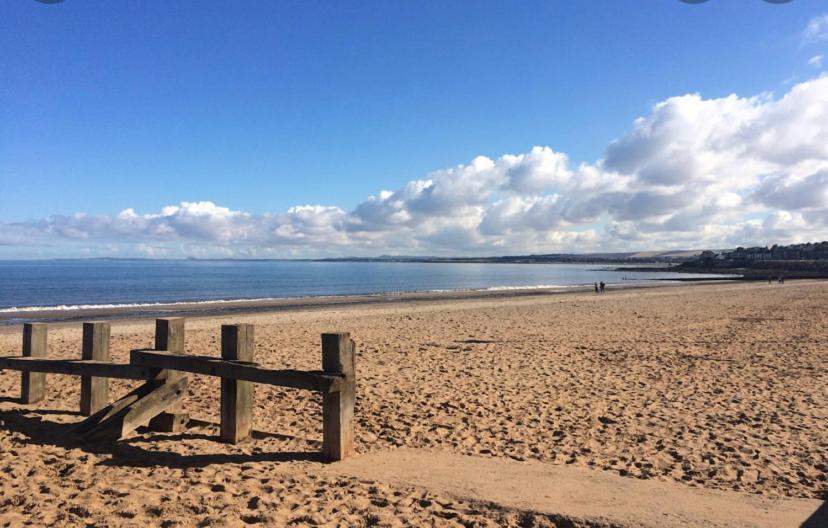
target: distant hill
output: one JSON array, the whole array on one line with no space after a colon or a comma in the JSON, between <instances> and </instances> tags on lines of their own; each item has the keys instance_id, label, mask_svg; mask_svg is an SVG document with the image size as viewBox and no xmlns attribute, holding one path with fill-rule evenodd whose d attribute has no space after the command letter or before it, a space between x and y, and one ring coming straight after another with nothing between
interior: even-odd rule
<instances>
[{"instance_id":1,"label":"distant hill","mask_svg":"<svg viewBox=\"0 0 828 528\"><path fill-rule=\"evenodd\" d=\"M211 261L303 261L326 262L409 262L444 263L609 263L679 263L698 258L704 252L701 250L671 250L663 251L584 253L567 253L491 256L476 257L466 256L443 257L437 256L391 255L386 254L374 257L359 257L353 256L322 258L287 259L281 258L250 258L246 259L226 258L200 258L191 256L182 258L159 259L135 257L123 258L117 257L63 258L54 260L140 261L146 260Z\"/></svg>"},{"instance_id":2,"label":"distant hill","mask_svg":"<svg viewBox=\"0 0 828 528\"><path fill-rule=\"evenodd\" d=\"M376 257L350 257L314 259L318 261L359 262L415 262L438 263L680 263L696 258L701 254L703 250L672 250L664 251L601 253L576 253L514 255L475 257L449 257L427 256L393 255L383 255Z\"/></svg>"}]
</instances>

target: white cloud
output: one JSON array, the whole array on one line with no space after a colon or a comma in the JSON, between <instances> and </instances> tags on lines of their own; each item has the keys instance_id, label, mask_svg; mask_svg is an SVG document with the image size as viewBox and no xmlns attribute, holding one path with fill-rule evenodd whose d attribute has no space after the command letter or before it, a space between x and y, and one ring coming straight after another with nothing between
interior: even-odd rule
<instances>
[{"instance_id":1,"label":"white cloud","mask_svg":"<svg viewBox=\"0 0 828 528\"><path fill-rule=\"evenodd\" d=\"M822 64L823 56L821 55L817 55L812 57L808 60L808 64L818 69L822 69L823 63Z\"/></svg>"},{"instance_id":2,"label":"white cloud","mask_svg":"<svg viewBox=\"0 0 828 528\"><path fill-rule=\"evenodd\" d=\"M795 241L828 237L828 75L797 84L779 97L767 94L706 99L698 93L672 97L654 105L649 113L633 122L630 132L609 144L602 159L573 166L566 154L540 145L522 154L508 154L495 158L480 156L465 164L433 172L398 189L379 191L348 212L336 206L312 204L295 206L282 213L252 214L204 201L165 206L157 212L141 213L130 208L113 215L74 214L21 222L0 223L0 246L19 249L28 246L73 248L74 253L166 255L287 257L392 253L421 254L471 254L716 247L740 244Z\"/></svg>"},{"instance_id":3,"label":"white cloud","mask_svg":"<svg viewBox=\"0 0 828 528\"><path fill-rule=\"evenodd\" d=\"M813 43L821 41L828 40L828 13L824 13L810 19L803 32L803 43Z\"/></svg>"},{"instance_id":4,"label":"white cloud","mask_svg":"<svg viewBox=\"0 0 828 528\"><path fill-rule=\"evenodd\" d=\"M815 209L822 210L828 210L828 168L803 177L794 177L783 175L770 176L764 179L754 193L755 199L768 206L783 210L795 211Z\"/></svg>"},{"instance_id":5,"label":"white cloud","mask_svg":"<svg viewBox=\"0 0 828 528\"><path fill-rule=\"evenodd\" d=\"M531 194L549 190L556 187L563 187L570 183L573 175L569 168L569 161L565 154L553 151L550 147L533 147L529 153L516 156L503 156L498 163L505 168L505 187L517 193L526 194Z\"/></svg>"}]
</instances>

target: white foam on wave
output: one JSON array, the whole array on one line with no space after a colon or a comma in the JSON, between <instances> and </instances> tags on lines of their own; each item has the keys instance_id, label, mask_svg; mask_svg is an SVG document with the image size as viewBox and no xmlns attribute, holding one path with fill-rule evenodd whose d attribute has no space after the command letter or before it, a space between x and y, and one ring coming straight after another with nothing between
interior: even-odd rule
<instances>
[{"instance_id":1,"label":"white foam on wave","mask_svg":"<svg viewBox=\"0 0 828 528\"><path fill-rule=\"evenodd\" d=\"M482 289L479 291L500 291L523 290L550 289L555 289L574 288L587 286L583 284L564 285L552 284L537 284L539 285L516 286L495 286Z\"/></svg>"},{"instance_id":2,"label":"white foam on wave","mask_svg":"<svg viewBox=\"0 0 828 528\"><path fill-rule=\"evenodd\" d=\"M86 304L43 306L29 306L0 308L0 313L20 313L50 311L66 311L147 308L170 308L195 305L228 305L246 303L275 301L290 299L286 297L266 297L264 298L226 299L191 301L183 301L136 303ZM353 296L383 296L416 293L434 293L502 291L575 288L585 286L583 285L535 284L537 285L505 286L495 286L483 288L455 289L443 289L379 292L363 294L352 294L309 296L304 298L317 299L332 297Z\"/></svg>"},{"instance_id":3,"label":"white foam on wave","mask_svg":"<svg viewBox=\"0 0 828 528\"><path fill-rule=\"evenodd\" d=\"M184 301L141 303L101 304L64 305L46 306L32 306L0 308L0 313L13 313L47 311L65 311L82 310L105 309L169 307L187 305L226 304L269 301L274 301L284 299L274 297L272 298L240 299L227 300L225 299L197 301Z\"/></svg>"}]
</instances>

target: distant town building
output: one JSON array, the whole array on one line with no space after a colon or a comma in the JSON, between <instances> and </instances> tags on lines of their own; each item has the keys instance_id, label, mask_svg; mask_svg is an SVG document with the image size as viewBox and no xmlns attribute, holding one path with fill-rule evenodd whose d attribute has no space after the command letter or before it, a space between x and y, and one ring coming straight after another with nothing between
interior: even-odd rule
<instances>
[{"instance_id":1,"label":"distant town building","mask_svg":"<svg viewBox=\"0 0 828 528\"><path fill-rule=\"evenodd\" d=\"M778 245L774 245L770 248L766 247L751 247L749 248L739 247L734 250L723 255L726 260L735 261L757 262L762 261L808 260L828 260L828 241L822 242L790 245L786 246ZM714 252L704 252L701 257L704 258L704 254ZM709 256L708 259L714 258L714 256Z\"/></svg>"}]
</instances>

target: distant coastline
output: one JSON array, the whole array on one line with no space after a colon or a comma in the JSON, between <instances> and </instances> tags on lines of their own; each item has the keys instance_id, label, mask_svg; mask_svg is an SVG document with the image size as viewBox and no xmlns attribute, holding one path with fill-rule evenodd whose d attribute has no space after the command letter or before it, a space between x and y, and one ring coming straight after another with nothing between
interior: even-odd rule
<instances>
[{"instance_id":1,"label":"distant coastline","mask_svg":"<svg viewBox=\"0 0 828 528\"><path fill-rule=\"evenodd\" d=\"M50 259L57 261L130 261L141 262L164 261L221 262L340 262L383 263L458 264L581 264L601 266L613 266L606 269L614 271L678 272L696 274L714 274L725 275L735 280L764 280L768 277L783 274L789 278L828 278L828 262L793 261L741 262L711 262L699 259L700 251L667 252L644 255L639 253L559 254L470 257L404 256L385 255L374 257L344 257L292 259L268 258L140 258L103 257L85 258L62 258Z\"/></svg>"},{"instance_id":2,"label":"distant coastline","mask_svg":"<svg viewBox=\"0 0 828 528\"><path fill-rule=\"evenodd\" d=\"M821 279L828 278L828 262L824 261L766 261L753 263L743 262L737 262L714 266L701 262L686 262L669 269L672 271L686 273L715 274L732 274L742 280L764 280L781 277L789 279Z\"/></svg>"},{"instance_id":3,"label":"distant coastline","mask_svg":"<svg viewBox=\"0 0 828 528\"><path fill-rule=\"evenodd\" d=\"M433 263L507 263L511 264L530 263L541 263L614 264L628 263L633 264L652 264L675 265L691 260L701 254L702 250L676 250L668 251L605 253L566 253L490 256L427 256L405 255L383 255L371 257L352 256L315 258L205 258L197 257L167 258L131 257L99 257L55 258L47 260L62 261L167 261L230 262L380 262Z\"/></svg>"}]
</instances>

